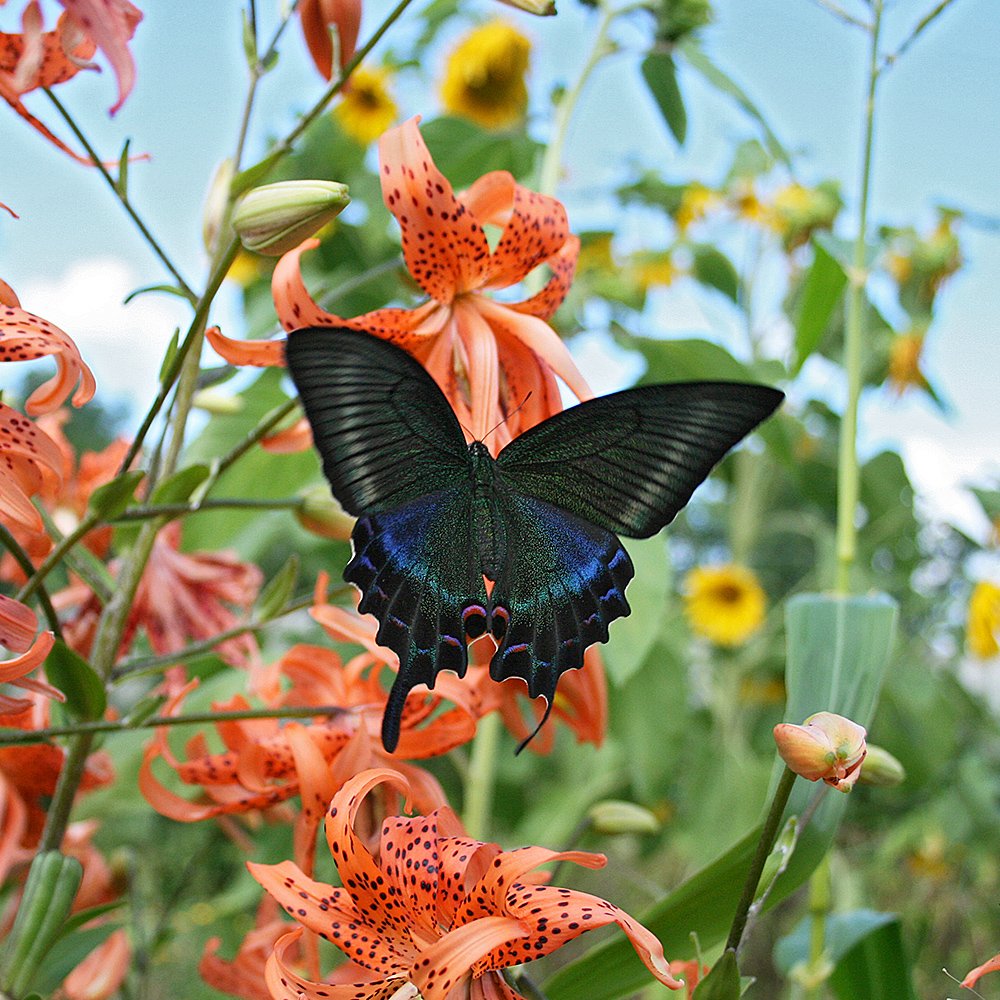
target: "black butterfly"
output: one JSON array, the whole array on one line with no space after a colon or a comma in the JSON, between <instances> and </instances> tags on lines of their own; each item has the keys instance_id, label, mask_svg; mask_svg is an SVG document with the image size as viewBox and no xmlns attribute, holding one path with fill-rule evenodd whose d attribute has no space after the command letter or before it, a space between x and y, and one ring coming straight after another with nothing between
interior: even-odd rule
<instances>
[{"instance_id":1,"label":"black butterfly","mask_svg":"<svg viewBox=\"0 0 1000 1000\"><path fill-rule=\"evenodd\" d=\"M289 334L285 353L335 497L358 520L352 534L354 553L343 574L363 592L359 609L379 619L377 642L397 653L400 667L383 716L382 739L387 751L395 750L406 694L420 682L432 688L440 670L467 671L467 641L490 632L499 644L489 666L492 679L524 678L531 698L543 694L550 709L561 673L581 667L587 646L607 641L610 622L631 612L623 593L635 570L616 534L648 538L670 522L724 454L778 407L784 393L766 386L729 382L693 382L639 387L590 400L551 417L509 443L494 461L482 441L467 445L455 414L429 373L405 351L372 335L343 328L306 328ZM488 597L483 576L495 583Z\"/></svg>"}]
</instances>

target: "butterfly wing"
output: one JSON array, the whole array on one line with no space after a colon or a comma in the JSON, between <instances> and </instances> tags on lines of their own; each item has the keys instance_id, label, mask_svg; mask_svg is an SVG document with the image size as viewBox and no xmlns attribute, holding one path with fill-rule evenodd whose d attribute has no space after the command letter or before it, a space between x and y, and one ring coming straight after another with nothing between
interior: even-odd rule
<instances>
[{"instance_id":1,"label":"butterfly wing","mask_svg":"<svg viewBox=\"0 0 1000 1000\"><path fill-rule=\"evenodd\" d=\"M630 537L649 537L671 521L723 455L777 408L784 393L763 385L723 382L690 382L639 387L587 401L554 416L519 436L500 453L497 462L503 480L515 491L551 503L591 523Z\"/></svg>"},{"instance_id":2,"label":"butterfly wing","mask_svg":"<svg viewBox=\"0 0 1000 1000\"><path fill-rule=\"evenodd\" d=\"M443 394L426 370L404 350L369 334L344 328L308 328L291 332L286 343L286 361L311 426L325 474L339 503L354 516L385 511L468 479L469 454L460 425Z\"/></svg>"},{"instance_id":3,"label":"butterfly wing","mask_svg":"<svg viewBox=\"0 0 1000 1000\"><path fill-rule=\"evenodd\" d=\"M485 627L486 595L473 541L470 460L462 432L449 404L427 372L404 351L366 333L337 328L314 328L291 332L286 347L287 366L298 389L333 493L346 510L360 517L352 534L354 553L343 576L362 591L359 609L379 619L377 642L398 654L399 668L383 718L383 743L390 752L397 744L402 711L409 689L422 682L432 688L438 671L449 668L462 676L467 668L466 634L481 634Z\"/></svg>"},{"instance_id":4,"label":"butterfly wing","mask_svg":"<svg viewBox=\"0 0 1000 1000\"><path fill-rule=\"evenodd\" d=\"M489 667L495 681L515 676L525 679L531 697L543 695L551 709L559 676L566 670L581 668L585 649L594 642L607 642L609 623L630 611L623 591L635 573L630 559L615 534L548 503L512 491L499 496L507 537L506 556L490 597L490 627L499 645Z\"/></svg>"}]
</instances>

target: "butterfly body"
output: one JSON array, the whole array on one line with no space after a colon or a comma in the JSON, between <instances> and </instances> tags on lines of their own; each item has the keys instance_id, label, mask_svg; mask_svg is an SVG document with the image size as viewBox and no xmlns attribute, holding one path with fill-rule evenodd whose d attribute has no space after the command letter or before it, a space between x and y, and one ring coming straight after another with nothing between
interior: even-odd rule
<instances>
[{"instance_id":1,"label":"butterfly body","mask_svg":"<svg viewBox=\"0 0 1000 1000\"><path fill-rule=\"evenodd\" d=\"M383 718L383 744L394 750L407 693L418 683L432 687L441 669L464 675L468 664L467 642L489 632L497 645L489 667L492 679L523 678L531 697L543 695L551 708L560 674L581 667L587 646L608 640L610 622L630 613L624 591L635 570L617 534L648 538L669 522L724 453L776 407L783 394L767 387L737 383L685 383L642 387L595 399L560 413L518 437L494 458L483 442L467 443L448 402L425 370L403 350L370 335L345 329L313 328L291 332L285 353L335 497L358 519L352 536L353 555L343 575L363 593L358 609L379 619L377 642L398 654L400 666Z\"/></svg>"}]
</instances>

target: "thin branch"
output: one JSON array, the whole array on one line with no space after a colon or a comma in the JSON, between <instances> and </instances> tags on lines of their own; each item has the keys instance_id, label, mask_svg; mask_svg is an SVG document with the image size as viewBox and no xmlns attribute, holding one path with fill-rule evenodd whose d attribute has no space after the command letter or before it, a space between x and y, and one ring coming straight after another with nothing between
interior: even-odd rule
<instances>
[{"instance_id":1,"label":"thin branch","mask_svg":"<svg viewBox=\"0 0 1000 1000\"><path fill-rule=\"evenodd\" d=\"M291 602L277 613L265 618L245 622L201 641L192 644L179 651L162 655L141 657L126 661L112 671L111 679L116 682L125 678L158 672L165 668L210 652L222 643L251 631L255 631L278 619L289 615L312 605L314 598L311 594Z\"/></svg>"},{"instance_id":2,"label":"thin branch","mask_svg":"<svg viewBox=\"0 0 1000 1000\"><path fill-rule=\"evenodd\" d=\"M206 511L222 509L295 509L302 506L304 502L302 496L270 499L224 498L213 500L205 500L198 503L181 503L153 505L131 508L112 519L113 523L140 521L162 516L172 518L181 517Z\"/></svg>"},{"instance_id":3,"label":"thin branch","mask_svg":"<svg viewBox=\"0 0 1000 1000\"><path fill-rule=\"evenodd\" d=\"M93 734L127 732L163 726L175 726L259 719L335 717L346 711L342 706L295 706L279 708L264 708L217 712L210 711L173 716L153 716L134 723L127 719L94 721L34 730L6 730L0 727L0 746L27 745L47 741L56 737L75 736L84 733Z\"/></svg>"},{"instance_id":4,"label":"thin branch","mask_svg":"<svg viewBox=\"0 0 1000 1000\"><path fill-rule=\"evenodd\" d=\"M43 88L49 99L88 154L93 164L101 174L154 253L167 269L185 296L192 303L196 302L197 296L173 264L169 257L152 234L130 201L125 191L122 190L71 115L50 88Z\"/></svg>"},{"instance_id":5,"label":"thin branch","mask_svg":"<svg viewBox=\"0 0 1000 1000\"><path fill-rule=\"evenodd\" d=\"M61 539L37 569L32 574L16 596L17 600L23 603L36 593L49 573L59 564L67 553L90 531L99 524L99 517L91 512L82 520L72 532Z\"/></svg>"},{"instance_id":6,"label":"thin branch","mask_svg":"<svg viewBox=\"0 0 1000 1000\"><path fill-rule=\"evenodd\" d=\"M861 29L868 33L872 30L872 26L867 22L851 14L845 9L841 7L832 0L814 0L812 1L840 20L847 24Z\"/></svg>"},{"instance_id":7,"label":"thin branch","mask_svg":"<svg viewBox=\"0 0 1000 1000\"><path fill-rule=\"evenodd\" d=\"M884 57L879 72L889 69L905 54L917 39L955 0L940 0L915 26L909 35L894 52Z\"/></svg>"},{"instance_id":8,"label":"thin branch","mask_svg":"<svg viewBox=\"0 0 1000 1000\"><path fill-rule=\"evenodd\" d=\"M30 579L35 572L35 568L30 558L11 533L4 525L0 524L0 542L10 553L26 577ZM50 630L59 638L62 638L60 623L47 591L40 581L35 590L38 602L41 606Z\"/></svg>"}]
</instances>

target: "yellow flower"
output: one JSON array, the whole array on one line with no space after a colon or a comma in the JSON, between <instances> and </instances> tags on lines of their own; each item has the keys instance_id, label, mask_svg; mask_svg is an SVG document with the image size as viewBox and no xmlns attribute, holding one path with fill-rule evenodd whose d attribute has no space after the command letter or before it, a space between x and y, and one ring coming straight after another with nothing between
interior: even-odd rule
<instances>
[{"instance_id":1,"label":"yellow flower","mask_svg":"<svg viewBox=\"0 0 1000 1000\"><path fill-rule=\"evenodd\" d=\"M920 367L924 338L923 331L912 331L894 336L890 348L888 376L890 385L898 395L902 395L910 387L927 387L927 381Z\"/></svg>"},{"instance_id":2,"label":"yellow flower","mask_svg":"<svg viewBox=\"0 0 1000 1000\"><path fill-rule=\"evenodd\" d=\"M342 131L361 145L366 146L378 138L396 121L398 109L387 85L390 74L387 68L371 69L361 66L350 76L350 87L333 111Z\"/></svg>"},{"instance_id":3,"label":"yellow flower","mask_svg":"<svg viewBox=\"0 0 1000 1000\"><path fill-rule=\"evenodd\" d=\"M837 184L830 182L824 182L813 188L808 188L794 181L778 190L773 198L770 210L770 223L782 238L786 250L790 251L806 243L816 230L831 228L842 206L842 202Z\"/></svg>"},{"instance_id":4,"label":"yellow flower","mask_svg":"<svg viewBox=\"0 0 1000 1000\"><path fill-rule=\"evenodd\" d=\"M667 287L675 281L679 273L671 258L669 251L653 251L637 254L631 259L629 270L636 283L644 292L655 286Z\"/></svg>"},{"instance_id":5,"label":"yellow flower","mask_svg":"<svg viewBox=\"0 0 1000 1000\"><path fill-rule=\"evenodd\" d=\"M241 249L227 272L227 278L243 288L248 287L265 274L265 265L259 256Z\"/></svg>"},{"instance_id":6,"label":"yellow flower","mask_svg":"<svg viewBox=\"0 0 1000 1000\"><path fill-rule=\"evenodd\" d=\"M718 193L697 182L692 182L684 190L681 196L680 204L674 217L675 224L680 232L684 233L694 223L706 217L709 211L721 202Z\"/></svg>"},{"instance_id":7,"label":"yellow flower","mask_svg":"<svg viewBox=\"0 0 1000 1000\"><path fill-rule=\"evenodd\" d=\"M728 194L728 199L730 206L738 218L742 219L748 222L773 228L774 224L773 212L759 197L752 182L741 180L735 184Z\"/></svg>"},{"instance_id":8,"label":"yellow flower","mask_svg":"<svg viewBox=\"0 0 1000 1000\"><path fill-rule=\"evenodd\" d=\"M688 574L685 580L685 611L693 631L722 646L738 646L760 628L764 617L766 602L765 594L753 572L747 568L736 564L714 567L697 567Z\"/></svg>"},{"instance_id":9,"label":"yellow flower","mask_svg":"<svg viewBox=\"0 0 1000 1000\"><path fill-rule=\"evenodd\" d=\"M984 659L990 658L1000 653L997 636L1000 636L1000 587L989 582L981 581L975 585L970 599L967 626L967 646L975 656Z\"/></svg>"},{"instance_id":10,"label":"yellow flower","mask_svg":"<svg viewBox=\"0 0 1000 1000\"><path fill-rule=\"evenodd\" d=\"M527 106L528 95L525 80L531 47L528 39L514 28L503 21L492 21L468 33L459 43L448 58L441 90L442 103L450 113L469 119L486 128L501 128L514 123L523 116Z\"/></svg>"}]
</instances>

